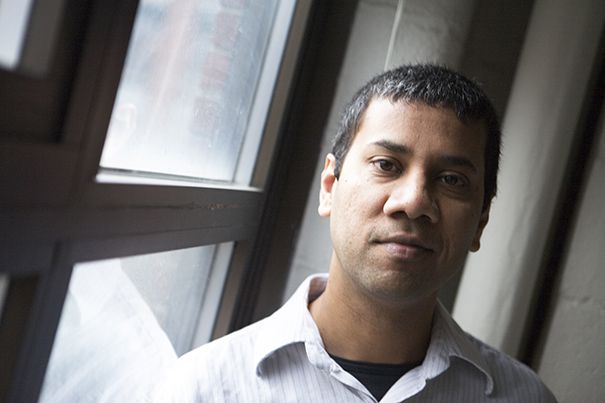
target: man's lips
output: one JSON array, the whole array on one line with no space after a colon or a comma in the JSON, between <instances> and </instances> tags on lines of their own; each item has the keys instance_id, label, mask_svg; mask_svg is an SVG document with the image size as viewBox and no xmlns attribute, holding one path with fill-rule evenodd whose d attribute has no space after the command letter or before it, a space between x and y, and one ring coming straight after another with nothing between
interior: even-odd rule
<instances>
[{"instance_id":1,"label":"man's lips","mask_svg":"<svg viewBox=\"0 0 605 403\"><path fill-rule=\"evenodd\" d=\"M377 238L376 242L384 244L399 244L408 247L422 249L428 251L433 251L434 249L431 245L431 243L420 238L420 237L408 235L394 235L390 236L382 237Z\"/></svg>"},{"instance_id":2,"label":"man's lips","mask_svg":"<svg viewBox=\"0 0 605 403\"><path fill-rule=\"evenodd\" d=\"M434 252L434 249L429 242L423 240L416 236L402 235L396 235L394 236L389 236L380 238L375 242L377 243L385 247L385 248L389 254L401 259L412 260L418 259L424 257L428 254Z\"/></svg>"}]
</instances>

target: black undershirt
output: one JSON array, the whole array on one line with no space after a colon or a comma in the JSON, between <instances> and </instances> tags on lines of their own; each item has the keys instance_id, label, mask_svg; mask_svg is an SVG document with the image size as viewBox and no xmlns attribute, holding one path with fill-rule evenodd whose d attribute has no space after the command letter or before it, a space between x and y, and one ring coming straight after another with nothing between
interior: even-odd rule
<instances>
[{"instance_id":1,"label":"black undershirt","mask_svg":"<svg viewBox=\"0 0 605 403\"><path fill-rule=\"evenodd\" d=\"M412 369L421 364L421 362L398 364L379 364L355 361L344 359L336 356L330 355L344 370L352 375L361 382L379 402L393 384L407 372Z\"/></svg>"}]
</instances>

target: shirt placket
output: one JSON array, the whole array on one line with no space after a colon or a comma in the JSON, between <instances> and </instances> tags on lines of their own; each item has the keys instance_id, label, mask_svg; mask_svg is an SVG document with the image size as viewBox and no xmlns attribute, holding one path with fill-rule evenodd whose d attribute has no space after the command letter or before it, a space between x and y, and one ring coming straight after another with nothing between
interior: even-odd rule
<instances>
[{"instance_id":1,"label":"shirt placket","mask_svg":"<svg viewBox=\"0 0 605 403\"><path fill-rule=\"evenodd\" d=\"M355 377L344 370L329 356L323 347L315 342L306 342L305 346L309 360L311 364L323 371L329 373L329 375L348 388L354 390L361 401L370 403L377 403L377 401L371 394Z\"/></svg>"}]
</instances>

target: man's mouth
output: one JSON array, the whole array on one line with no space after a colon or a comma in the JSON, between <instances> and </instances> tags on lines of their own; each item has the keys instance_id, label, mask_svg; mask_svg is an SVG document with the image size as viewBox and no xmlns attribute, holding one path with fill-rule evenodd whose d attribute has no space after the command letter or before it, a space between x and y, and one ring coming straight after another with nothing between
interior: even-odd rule
<instances>
[{"instance_id":1,"label":"man's mouth","mask_svg":"<svg viewBox=\"0 0 605 403\"><path fill-rule=\"evenodd\" d=\"M398 235L381 238L377 243L383 246L389 254L396 258L404 260L417 260L425 257L434 252L434 250L429 243L415 236L405 235Z\"/></svg>"}]
</instances>

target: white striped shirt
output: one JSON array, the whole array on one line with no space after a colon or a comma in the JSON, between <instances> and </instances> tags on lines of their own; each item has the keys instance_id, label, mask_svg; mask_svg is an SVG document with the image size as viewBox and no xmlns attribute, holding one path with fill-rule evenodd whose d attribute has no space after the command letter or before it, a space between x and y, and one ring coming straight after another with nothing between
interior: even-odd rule
<instances>
[{"instance_id":1,"label":"white striped shirt","mask_svg":"<svg viewBox=\"0 0 605 403\"><path fill-rule=\"evenodd\" d=\"M322 275L309 277L284 306L267 318L197 349L181 357L166 379L156 390L155 402L263 402L376 402L376 400L356 378L342 369L328 354L324 348L319 332L308 310L308 302L324 291L327 276ZM422 364L406 373L389 390L379 402L556 402L552 394L529 368L466 334L457 325L443 307L439 306L436 312L429 348Z\"/></svg>"}]
</instances>

